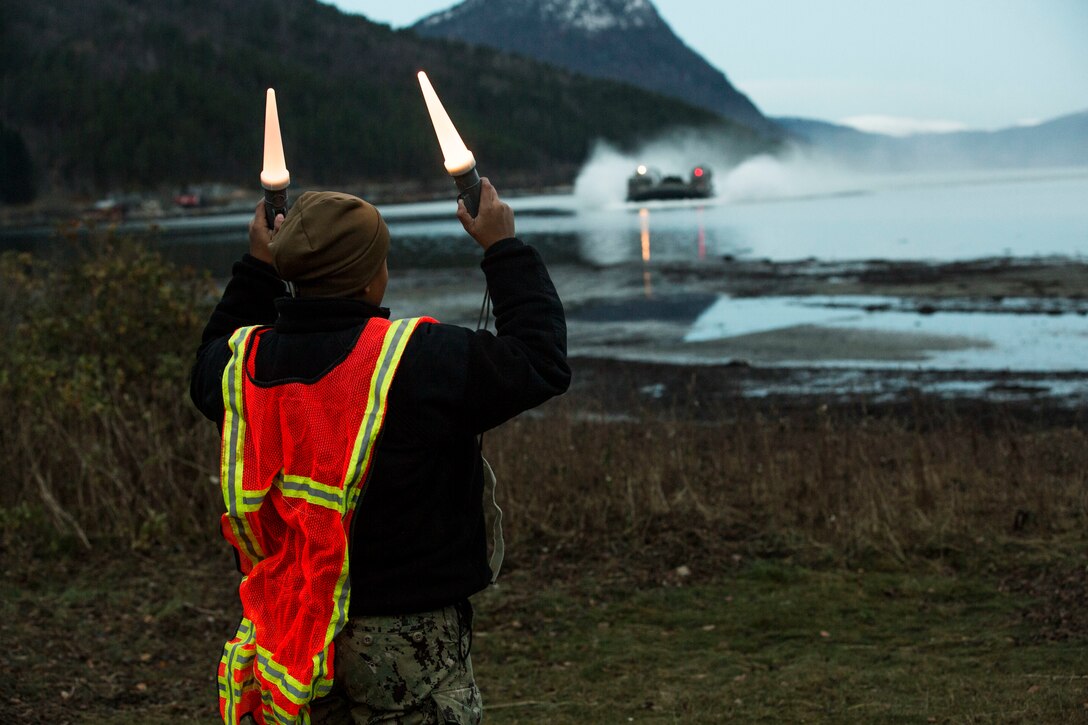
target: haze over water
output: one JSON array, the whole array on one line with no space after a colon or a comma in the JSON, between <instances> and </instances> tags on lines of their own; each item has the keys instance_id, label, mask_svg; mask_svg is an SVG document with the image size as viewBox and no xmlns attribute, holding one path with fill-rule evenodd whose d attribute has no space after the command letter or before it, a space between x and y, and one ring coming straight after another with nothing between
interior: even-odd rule
<instances>
[{"instance_id":1,"label":"haze over water","mask_svg":"<svg viewBox=\"0 0 1088 725\"><path fill-rule=\"evenodd\" d=\"M719 260L724 257L743 259L847 261L876 259L946 261L995 257L1082 256L1088 253L1088 168L1050 169L922 175L857 175L803 161L789 163L761 156L715 178L716 199L630 203L624 201L626 179L634 167L626 163L586 167L571 195L519 197L504 195L515 210L518 236L542 249L550 261L601 266L640 262ZM379 205L392 233L391 264L398 267L476 266L478 259L454 215L453 191L448 200L420 203ZM165 252L185 263L205 267L222 278L244 245L248 213L160 220L153 223ZM6 230L0 238L0 248L47 247L53 230ZM123 223L120 230L147 231L149 221ZM682 162L661 171L685 175L691 168Z\"/></svg>"},{"instance_id":2,"label":"haze over water","mask_svg":"<svg viewBox=\"0 0 1088 725\"><path fill-rule=\"evenodd\" d=\"M519 235L563 259L601 266L638 261L648 253L651 262L729 257L786 260L860 260L871 259L947 261L992 257L1083 256L1088 250L1088 169L1075 169L932 176L832 177L825 184L817 180L776 182L786 174L766 160L767 169L742 167L718 181L719 198L706 201L624 203L622 191L626 176L619 176L616 186L588 200L585 195L513 199ZM450 208L446 202L383 207L392 235L413 247L410 263L441 262L445 239L456 257L461 231L455 220L435 218Z\"/></svg>"},{"instance_id":3,"label":"haze over water","mask_svg":"<svg viewBox=\"0 0 1088 725\"><path fill-rule=\"evenodd\" d=\"M971 293L932 314L919 314L917 298L776 296L773 280L763 296L737 299L721 294L701 297L657 272L662 264L707 265L722 281L730 274L722 259L829 262L875 260L945 262L989 259L1084 258L1088 245L1088 169L1065 169L927 176L880 176L822 175L814 168L791 169L775 160L757 159L718 179L719 198L707 201L624 203L624 176L589 175L603 181L586 194L583 174L576 196L513 199L520 238L539 247L549 262L601 269L600 289L585 293L578 315L612 324L628 323L631 339L678 330L680 343L629 349L613 343L580 349L587 354L614 354L683 363L727 362L736 358L736 346L711 344L806 327L895 339L898 351L891 356L862 346L839 355L825 350L797 349L753 361L765 365L928 370L1025 371L1068 374L1088 366L1088 309L1080 303L1009 297L979 309ZM450 207L443 203L389 207L385 211L397 247L412 249L390 264L422 265L477 262L464 248L457 223L427 217ZM641 268L645 285L614 296L605 269ZM1070 381L1035 382L1040 390L1069 391ZM573 334L572 349L579 352L579 334ZM575 321L574 333L586 330ZM556 273L562 291L562 271Z\"/></svg>"},{"instance_id":4,"label":"haze over water","mask_svg":"<svg viewBox=\"0 0 1088 725\"><path fill-rule=\"evenodd\" d=\"M813 357L804 349L751 362L761 365L946 370L1012 370L1064 374L1088 369L1088 318L1083 301L1066 300L1065 309L1024 313L1025 300L1011 298L986 311L945 311L921 316L905 298L790 298L770 284L761 297L735 299L721 293L730 270L723 260L842 262L883 259L943 262L991 258L1032 259L1055 256L1083 260L1088 247L1088 168L955 174L863 176L847 174L813 164L756 158L716 178L717 199L633 204L623 201L629 164L588 165L571 196L506 197L515 210L518 236L542 250L563 293L567 268L578 280L569 299L576 318L601 301L631 338L646 341L640 348L595 342L594 326L574 321L571 328L572 353L623 356L686 363L721 363L737 359L733 339L802 327L897 335L900 351L894 359L859 350ZM389 265L395 276L416 268L418 280L437 272L464 285L478 308L479 252L456 222L452 186L449 200L381 206L393 238ZM248 214L160 221L159 245L167 255L225 278L233 261L244 251ZM670 263L708 269L699 293L671 282L659 270ZM428 300L390 300L399 315ZM670 167L665 173L686 173L687 167Z\"/></svg>"}]
</instances>

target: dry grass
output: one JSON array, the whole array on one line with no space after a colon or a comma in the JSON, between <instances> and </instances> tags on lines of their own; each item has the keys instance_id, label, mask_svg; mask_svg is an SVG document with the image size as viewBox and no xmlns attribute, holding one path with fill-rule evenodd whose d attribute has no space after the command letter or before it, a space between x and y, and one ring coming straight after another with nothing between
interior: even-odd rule
<instances>
[{"instance_id":1,"label":"dry grass","mask_svg":"<svg viewBox=\"0 0 1088 725\"><path fill-rule=\"evenodd\" d=\"M215 531L216 489L208 483L214 443L207 425L188 400L188 373L201 329L211 309L213 289L206 277L172 267L139 243L103 233L82 244L70 239L63 247L64 261L9 254L0 258L0 411L6 423L0 431L0 455L6 474L0 481L0 531L7 546L121 545L140 548L179 534Z\"/></svg>"},{"instance_id":2,"label":"dry grass","mask_svg":"<svg viewBox=\"0 0 1088 725\"><path fill-rule=\"evenodd\" d=\"M630 421L603 421L587 415L574 397L553 406L547 418L517 420L487 438L486 452L501 477L515 535L591 543L612 542L684 528L704 532L707 538L790 538L850 556L876 551L901 559L913 554L940 554L983 539L1010 534L1051 535L1082 525L1088 510L1088 437L1079 427L1025 425L994 406L985 432L974 416L952 412L938 401L919 401L908 417L826 409L771 415L744 402L698 421L643 412Z\"/></svg>"},{"instance_id":3,"label":"dry grass","mask_svg":"<svg viewBox=\"0 0 1088 725\"><path fill-rule=\"evenodd\" d=\"M499 475L510 540L553 542L569 547L622 547L632 539L691 534L701 543L774 538L850 556L872 552L896 558L953 551L980 539L1013 533L1047 536L1082 526L1088 509L1088 443L1084 430L1072 424L1025 424L995 405L959 413L936 401L919 398L912 409L890 413L816 406L784 412L736 400L708 412L705 391L692 390L669 411L651 410L631 401L605 401L609 410L622 409L624 417L609 419L596 391L578 390L487 435L484 449ZM157 544L216 540L219 493L211 479L217 471L218 442L212 428L187 399L188 369L214 294L206 278L174 269L141 246L106 237L62 265L11 255L0 258L0 409L6 422L0 432L0 450L6 475L0 480L0 533L5 549L55 550L58 545L147 547Z\"/></svg>"},{"instance_id":4,"label":"dry grass","mask_svg":"<svg viewBox=\"0 0 1088 725\"><path fill-rule=\"evenodd\" d=\"M728 385L692 384L667 403L621 397L647 383L637 366L596 364L620 384L609 384L576 367L577 386L568 395L485 436L485 452L499 475L510 559L502 584L479 594L475 658L491 721L500 722L940 721L1069 722L1083 715L1084 567L1082 532L1088 507L1088 440L1077 416L1030 415L984 402L965 408L919 397L912 406L877 409L794 400L786 407L728 398ZM199 332L215 295L203 278L170 268L138 246L111 241L65 265L0 256L0 455L5 473L0 483L0 674L12 685L0 704L0 721L110 722L207 721L215 714L214 664L237 623L236 575L218 532L217 438L187 399L187 376ZM889 568L834 565L875 559L896 564ZM967 567L944 566L962 553Z\"/></svg>"}]
</instances>

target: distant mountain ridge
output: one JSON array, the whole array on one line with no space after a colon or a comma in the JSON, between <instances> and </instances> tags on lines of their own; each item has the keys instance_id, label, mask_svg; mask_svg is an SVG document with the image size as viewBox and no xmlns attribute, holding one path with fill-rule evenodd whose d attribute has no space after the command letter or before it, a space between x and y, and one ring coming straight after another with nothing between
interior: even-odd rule
<instances>
[{"instance_id":1,"label":"distant mountain ridge","mask_svg":"<svg viewBox=\"0 0 1088 725\"><path fill-rule=\"evenodd\" d=\"M422 36L455 39L529 57L593 77L616 80L682 100L774 137L781 133L775 124L764 116L749 99L732 86L723 73L686 45L661 17L650 0L466 0L455 7L425 17L411 27Z\"/></svg>"},{"instance_id":2,"label":"distant mountain ridge","mask_svg":"<svg viewBox=\"0 0 1088 725\"><path fill-rule=\"evenodd\" d=\"M860 131L850 127L812 119L782 117L774 119L803 145L857 168L886 171L936 170L968 168L1002 168L1088 166L1088 109L1031 126L1020 126L992 131L961 131L946 133L931 133L900 137Z\"/></svg>"}]
</instances>

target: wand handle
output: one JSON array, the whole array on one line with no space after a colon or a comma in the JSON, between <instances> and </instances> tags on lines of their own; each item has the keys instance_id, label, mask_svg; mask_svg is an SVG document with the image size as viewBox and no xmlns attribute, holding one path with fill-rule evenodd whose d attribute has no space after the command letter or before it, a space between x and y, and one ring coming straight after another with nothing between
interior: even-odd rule
<instances>
[{"instance_id":1,"label":"wand handle","mask_svg":"<svg viewBox=\"0 0 1088 725\"><path fill-rule=\"evenodd\" d=\"M478 215L481 193L481 179L474 165L473 168L462 174L453 176L459 192L457 199L463 200L466 208L470 215L474 218Z\"/></svg>"},{"instance_id":2,"label":"wand handle","mask_svg":"<svg viewBox=\"0 0 1088 725\"><path fill-rule=\"evenodd\" d=\"M269 229L274 229L274 225L275 217L279 214L286 215L287 211L288 196L287 187L280 189L264 189L264 195L266 222Z\"/></svg>"}]
</instances>

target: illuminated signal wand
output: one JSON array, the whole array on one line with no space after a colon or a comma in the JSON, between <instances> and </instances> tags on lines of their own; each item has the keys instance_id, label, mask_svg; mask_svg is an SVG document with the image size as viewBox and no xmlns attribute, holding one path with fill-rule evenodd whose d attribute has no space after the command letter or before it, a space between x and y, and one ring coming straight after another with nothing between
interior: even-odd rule
<instances>
[{"instance_id":1,"label":"illuminated signal wand","mask_svg":"<svg viewBox=\"0 0 1088 725\"><path fill-rule=\"evenodd\" d=\"M453 178L459 192L457 198L463 200L470 215L475 218L478 212L481 190L481 184L474 156L465 145L433 88L425 72L421 70L417 75L428 111L444 157L444 165L447 171Z\"/></svg>"},{"instance_id":2,"label":"illuminated signal wand","mask_svg":"<svg viewBox=\"0 0 1088 725\"><path fill-rule=\"evenodd\" d=\"M478 215L481 192L481 183L473 154L468 150L436 94L425 72L421 70L417 75L421 88L444 158L444 165L448 173L453 177L459 192L457 197L464 202L467 211L474 218ZM495 500L496 478L490 466L482 454L482 432L477 439L481 463L485 494L490 493L490 508L493 513L492 528L493 549L488 561L492 572L492 583L496 582L505 552L501 526L502 512ZM487 329L491 309L489 291L486 286L477 329Z\"/></svg>"},{"instance_id":3,"label":"illuminated signal wand","mask_svg":"<svg viewBox=\"0 0 1088 725\"><path fill-rule=\"evenodd\" d=\"M442 151L446 170L453 177L459 192L458 199L463 201L469 214L474 218L478 215L481 191L481 183L473 154L468 150L440 101L424 71L419 71L417 75L428 111ZM486 287L477 329L486 329L490 312L490 300L489 291Z\"/></svg>"},{"instance_id":4,"label":"illuminated signal wand","mask_svg":"<svg viewBox=\"0 0 1088 725\"><path fill-rule=\"evenodd\" d=\"M260 175L260 179L264 192L266 220L269 229L273 229L275 217L280 214L286 215L288 204L288 189L290 182L290 174L286 167L274 88L269 88L266 93L266 106L264 136L264 147L263 168Z\"/></svg>"}]
</instances>

